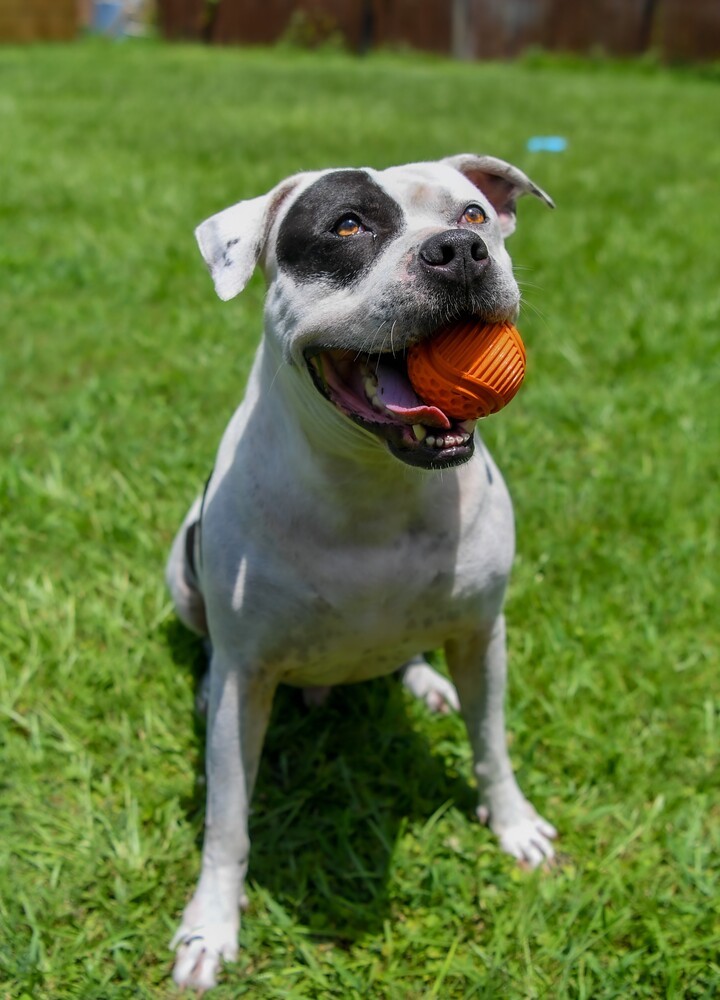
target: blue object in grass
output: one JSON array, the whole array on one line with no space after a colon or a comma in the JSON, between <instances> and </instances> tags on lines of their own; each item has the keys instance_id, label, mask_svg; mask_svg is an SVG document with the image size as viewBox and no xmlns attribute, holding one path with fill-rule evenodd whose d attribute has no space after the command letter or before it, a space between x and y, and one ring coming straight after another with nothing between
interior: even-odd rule
<instances>
[{"instance_id":1,"label":"blue object in grass","mask_svg":"<svg viewBox=\"0 0 720 1000\"><path fill-rule=\"evenodd\" d=\"M561 136L534 136L527 140L527 149L532 152L538 152L542 151L547 152L557 153L565 151L568 144L566 139Z\"/></svg>"}]
</instances>

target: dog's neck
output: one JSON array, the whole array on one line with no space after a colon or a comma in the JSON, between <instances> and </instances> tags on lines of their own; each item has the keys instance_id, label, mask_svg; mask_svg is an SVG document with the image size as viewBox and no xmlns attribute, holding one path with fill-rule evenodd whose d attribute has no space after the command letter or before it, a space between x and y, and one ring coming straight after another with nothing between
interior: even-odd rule
<instances>
[{"instance_id":1,"label":"dog's neck","mask_svg":"<svg viewBox=\"0 0 720 1000\"><path fill-rule=\"evenodd\" d=\"M387 509L403 509L405 517L413 517L413 509L426 509L433 495L457 492L457 469L435 472L411 468L395 459L374 435L339 413L313 386L309 372L286 360L279 346L267 336L258 352L250 384L255 387L254 398L249 399L261 426L267 428L270 436L282 435L285 439L283 453L293 466L289 472L295 480L302 479L304 498L322 493L324 507L332 496L332 509L348 511L348 517L361 517L364 508L376 512L381 501Z\"/></svg>"}]
</instances>

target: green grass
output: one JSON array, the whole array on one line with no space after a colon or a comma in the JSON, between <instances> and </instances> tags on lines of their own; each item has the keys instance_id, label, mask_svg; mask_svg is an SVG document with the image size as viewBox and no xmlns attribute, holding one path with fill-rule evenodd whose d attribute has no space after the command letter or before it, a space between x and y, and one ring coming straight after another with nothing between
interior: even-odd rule
<instances>
[{"instance_id":1,"label":"green grass","mask_svg":"<svg viewBox=\"0 0 720 1000\"><path fill-rule=\"evenodd\" d=\"M191 235L196 222L237 199L262 192L295 169L348 164L384 165L469 150L491 152L517 162L557 199L556 214L526 202L511 247L527 301L521 326L531 360L526 386L510 408L487 423L486 435L516 499L519 555L509 597L512 755L524 789L561 830L561 864L551 872L521 873L473 820L467 743L458 718L431 718L390 679L336 692L330 707L308 716L290 691L280 695L261 771L253 820L250 898L239 964L226 970L217 998L509 998L712 997L720 992L717 622L720 285L717 272L720 105L717 80L645 67L535 61L511 65L456 65L425 57L372 57L89 44L0 50L0 307L2 319L0 710L3 718L0 829L0 997L15 1000L170 997L168 940L198 872L203 813L202 732L192 712L201 651L173 616L162 582L163 561L174 529L209 468L222 428L241 395L261 320L261 281L229 306L217 301ZM524 143L534 133L568 136L564 155L528 154Z\"/></svg>"}]
</instances>

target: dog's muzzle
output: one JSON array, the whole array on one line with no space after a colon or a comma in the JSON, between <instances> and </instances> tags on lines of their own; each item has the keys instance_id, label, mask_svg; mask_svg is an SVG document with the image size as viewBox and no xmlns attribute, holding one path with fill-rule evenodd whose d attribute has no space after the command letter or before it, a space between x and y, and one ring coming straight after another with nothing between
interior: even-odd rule
<instances>
[{"instance_id":1,"label":"dog's muzzle","mask_svg":"<svg viewBox=\"0 0 720 1000\"><path fill-rule=\"evenodd\" d=\"M363 354L347 350L328 349L307 353L307 364L316 387L341 413L383 440L393 455L407 464L427 469L441 469L465 463L473 454L475 420L457 421L435 406L428 405L417 396L408 378L405 352L374 354Z\"/></svg>"}]
</instances>

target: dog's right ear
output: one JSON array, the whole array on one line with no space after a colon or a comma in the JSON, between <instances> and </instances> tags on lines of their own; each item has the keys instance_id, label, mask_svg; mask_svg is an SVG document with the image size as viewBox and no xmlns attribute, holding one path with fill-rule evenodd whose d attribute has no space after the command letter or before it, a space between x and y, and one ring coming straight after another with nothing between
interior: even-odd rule
<instances>
[{"instance_id":1,"label":"dog's right ear","mask_svg":"<svg viewBox=\"0 0 720 1000\"><path fill-rule=\"evenodd\" d=\"M240 202L210 217L196 228L195 235L201 252L210 271L218 296L225 301L237 296L246 286L263 251L272 223L281 204L300 181L301 175L295 175L283 181L265 195Z\"/></svg>"}]
</instances>

